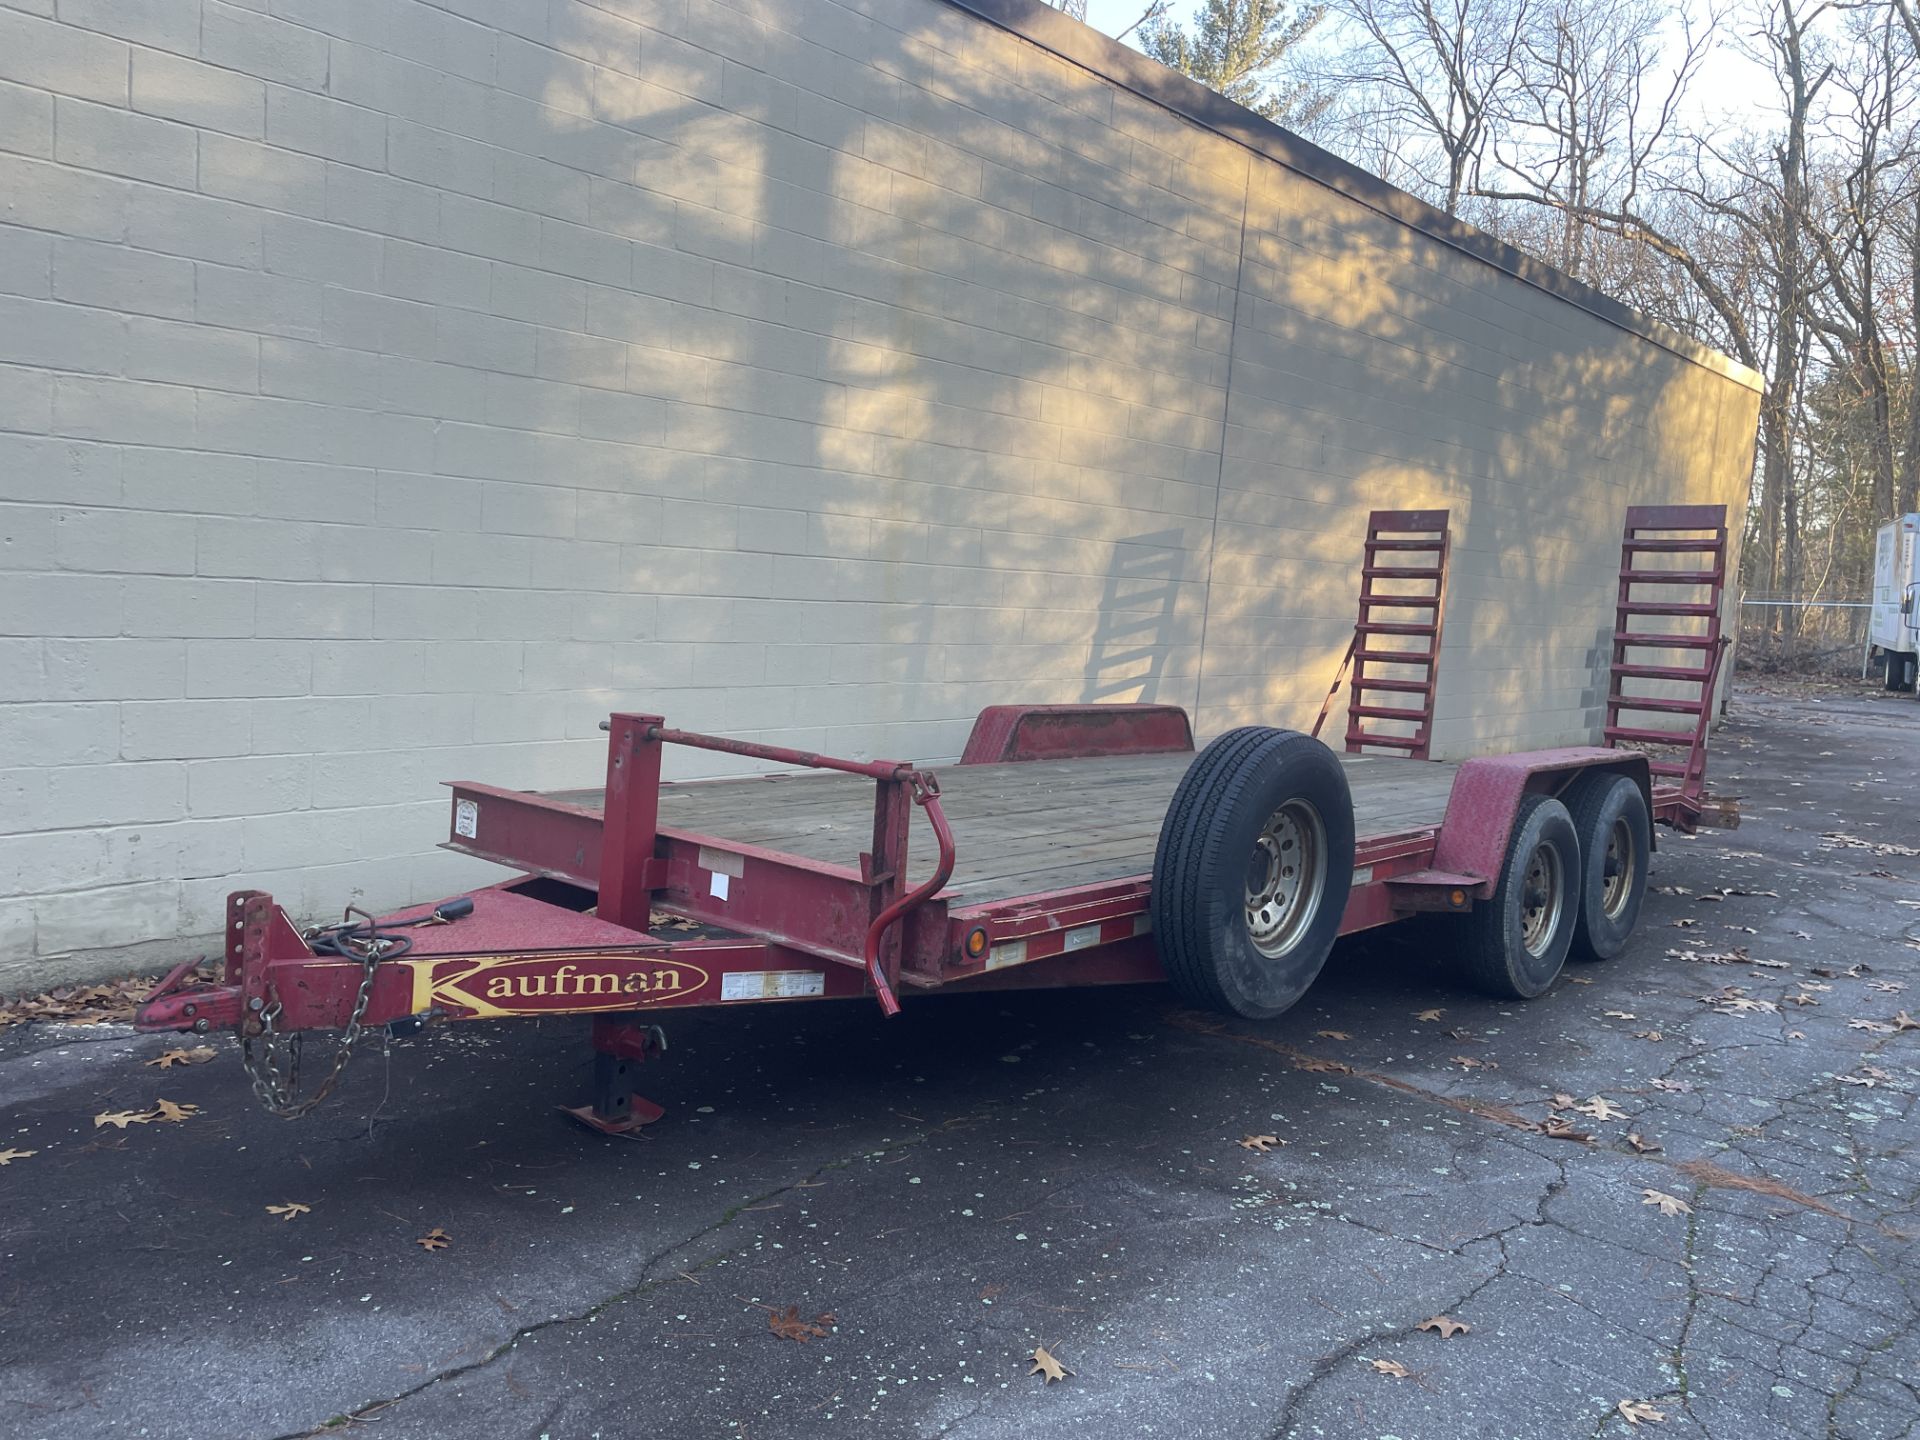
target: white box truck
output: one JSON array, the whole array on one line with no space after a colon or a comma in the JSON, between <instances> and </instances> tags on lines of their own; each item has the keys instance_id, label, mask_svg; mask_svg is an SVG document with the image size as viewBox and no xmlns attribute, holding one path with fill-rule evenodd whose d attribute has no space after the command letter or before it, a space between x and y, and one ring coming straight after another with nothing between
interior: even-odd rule
<instances>
[{"instance_id":1,"label":"white box truck","mask_svg":"<svg viewBox=\"0 0 1920 1440\"><path fill-rule=\"evenodd\" d=\"M1920 664L1920 512L1887 522L1878 529L1868 641L1871 656L1884 660L1887 690L1913 689L1917 668Z\"/></svg>"}]
</instances>

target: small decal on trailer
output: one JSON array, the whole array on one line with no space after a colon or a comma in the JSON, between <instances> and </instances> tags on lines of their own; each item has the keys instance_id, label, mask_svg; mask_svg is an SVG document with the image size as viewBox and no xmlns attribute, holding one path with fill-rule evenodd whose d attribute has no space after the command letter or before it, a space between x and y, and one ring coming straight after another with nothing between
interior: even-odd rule
<instances>
[{"instance_id":1,"label":"small decal on trailer","mask_svg":"<svg viewBox=\"0 0 1920 1440\"><path fill-rule=\"evenodd\" d=\"M697 863L700 868L735 878L742 878L744 871L744 857L735 853L704 845L699 847L697 854Z\"/></svg>"},{"instance_id":2,"label":"small decal on trailer","mask_svg":"<svg viewBox=\"0 0 1920 1440\"><path fill-rule=\"evenodd\" d=\"M1065 935L1064 950L1069 952L1092 947L1100 943L1101 926L1097 923L1069 929Z\"/></svg>"},{"instance_id":3,"label":"small decal on trailer","mask_svg":"<svg viewBox=\"0 0 1920 1440\"><path fill-rule=\"evenodd\" d=\"M823 972L805 971L732 972L721 977L721 997L723 1001L801 998L824 996L826 977Z\"/></svg>"},{"instance_id":4,"label":"small decal on trailer","mask_svg":"<svg viewBox=\"0 0 1920 1440\"><path fill-rule=\"evenodd\" d=\"M730 877L725 873L715 871L710 878L710 891L712 896L723 901L728 898Z\"/></svg>"},{"instance_id":5,"label":"small decal on trailer","mask_svg":"<svg viewBox=\"0 0 1920 1440\"><path fill-rule=\"evenodd\" d=\"M1355 869L1352 874L1351 888L1357 888L1372 882L1374 874L1374 867L1368 866Z\"/></svg>"},{"instance_id":6,"label":"small decal on trailer","mask_svg":"<svg viewBox=\"0 0 1920 1440\"><path fill-rule=\"evenodd\" d=\"M478 805L474 800L460 799L455 803L454 830L456 835L467 838L477 838Z\"/></svg>"},{"instance_id":7,"label":"small decal on trailer","mask_svg":"<svg viewBox=\"0 0 1920 1440\"><path fill-rule=\"evenodd\" d=\"M985 968L990 971L996 969L1023 963L1027 960L1027 943L1024 939L993 944L988 955Z\"/></svg>"}]
</instances>

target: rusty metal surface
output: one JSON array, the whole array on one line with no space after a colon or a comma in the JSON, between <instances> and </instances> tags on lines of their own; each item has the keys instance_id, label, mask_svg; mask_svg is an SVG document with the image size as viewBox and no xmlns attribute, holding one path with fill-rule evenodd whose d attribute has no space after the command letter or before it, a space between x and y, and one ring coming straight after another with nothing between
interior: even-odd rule
<instances>
[{"instance_id":1,"label":"rusty metal surface","mask_svg":"<svg viewBox=\"0 0 1920 1440\"><path fill-rule=\"evenodd\" d=\"M1071 705L1006 705L983 708L976 720L959 763L963 765L994 764L1096 756L1192 752L1194 745L1190 721L1182 706L1135 703Z\"/></svg>"}]
</instances>

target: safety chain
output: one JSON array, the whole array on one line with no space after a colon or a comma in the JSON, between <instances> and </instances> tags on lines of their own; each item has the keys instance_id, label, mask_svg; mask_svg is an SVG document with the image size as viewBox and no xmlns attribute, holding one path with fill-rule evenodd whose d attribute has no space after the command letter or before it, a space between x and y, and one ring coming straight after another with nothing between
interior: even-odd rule
<instances>
[{"instance_id":1,"label":"safety chain","mask_svg":"<svg viewBox=\"0 0 1920 1440\"><path fill-rule=\"evenodd\" d=\"M260 1055L255 1054L253 1036L241 1036L242 1061L256 1097L268 1112L284 1120L302 1117L327 1099L340 1080L362 1031L362 1021L369 1003L377 964L397 938L378 935L373 917L357 907L346 908L347 925L332 929L337 938L337 954L357 953L364 967L352 1010L334 1054L332 1068L324 1081L305 1100L297 1100L303 1036L297 1031L282 1038L274 1026L283 1009L277 996L260 1013ZM364 930L351 924L357 914L365 922Z\"/></svg>"}]
</instances>

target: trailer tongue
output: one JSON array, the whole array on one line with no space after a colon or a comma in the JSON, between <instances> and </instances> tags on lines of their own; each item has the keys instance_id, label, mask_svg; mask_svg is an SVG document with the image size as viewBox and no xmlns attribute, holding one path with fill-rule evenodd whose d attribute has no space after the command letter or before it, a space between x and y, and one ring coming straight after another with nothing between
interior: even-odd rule
<instances>
[{"instance_id":1,"label":"trailer tongue","mask_svg":"<svg viewBox=\"0 0 1920 1440\"><path fill-rule=\"evenodd\" d=\"M222 973L203 983L183 964L148 999L135 1022L143 1030L236 1031L258 1096L275 1114L302 1115L327 1095L363 1029L554 1014L593 1016L594 1097L577 1116L606 1133L627 1133L661 1111L633 1094L632 1068L665 1048L655 1013L679 1008L870 996L891 1016L907 995L1168 980L1186 1000L1259 1019L1281 1013L1313 981L1337 937L1430 911L1456 915L1466 975L1495 994L1527 999L1548 989L1567 959L1608 959L1625 945L1646 887L1654 825L1731 820L1704 795L1706 713L1721 650L1717 635L1697 673L1691 732L1661 732L1686 748L1685 761L1658 765L1634 749L1578 747L1446 762L1377 754L1380 728L1356 729L1341 757L1304 734L1253 726L1226 733L1195 756L1185 712L1165 705L995 707L981 715L963 761L939 774L906 763L852 760L677 730L656 714L610 717L604 789L544 794L455 782L447 847L509 867L514 877L455 899L303 930L263 891L229 897ZM723 752L791 768L749 779L664 783L661 758L668 745ZM343 1031L330 1071L311 1096L298 1097L300 1036L316 1028ZM1424 752L1433 690L1429 657L1413 746ZM1622 573L1623 614L1639 577Z\"/></svg>"}]
</instances>

